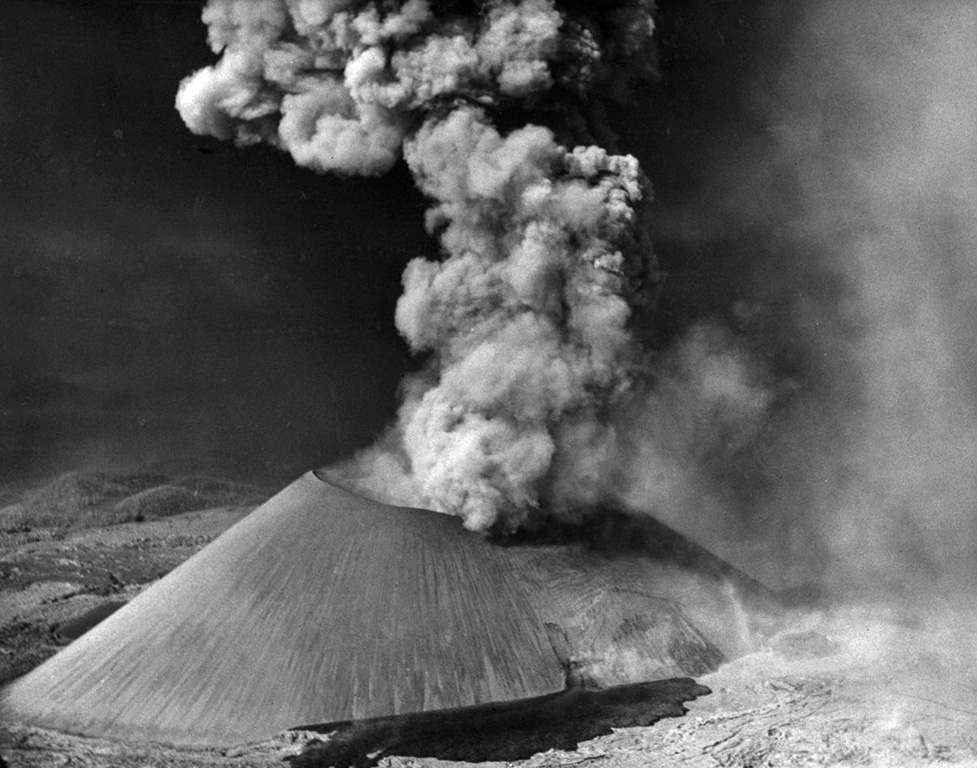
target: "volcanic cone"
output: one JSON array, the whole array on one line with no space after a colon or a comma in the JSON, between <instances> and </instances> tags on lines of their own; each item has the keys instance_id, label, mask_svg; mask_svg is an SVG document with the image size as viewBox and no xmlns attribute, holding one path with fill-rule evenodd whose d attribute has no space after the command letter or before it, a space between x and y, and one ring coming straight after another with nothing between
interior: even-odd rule
<instances>
[{"instance_id":1,"label":"volcanic cone","mask_svg":"<svg viewBox=\"0 0 977 768\"><path fill-rule=\"evenodd\" d=\"M353 495L308 474L293 483L181 566L54 657L7 688L2 697L3 715L59 730L131 740L189 744L224 745L264 738L295 724L345 720L451 708L537 696L562 690L566 676L522 590L503 568L496 548L463 529L459 519L426 511L392 508Z\"/></svg>"}]
</instances>

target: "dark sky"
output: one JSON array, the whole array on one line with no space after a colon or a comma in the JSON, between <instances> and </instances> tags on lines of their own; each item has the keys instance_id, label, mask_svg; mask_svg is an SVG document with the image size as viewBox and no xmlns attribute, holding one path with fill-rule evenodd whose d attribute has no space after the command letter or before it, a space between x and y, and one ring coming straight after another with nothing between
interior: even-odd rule
<instances>
[{"instance_id":1,"label":"dark sky","mask_svg":"<svg viewBox=\"0 0 977 768\"><path fill-rule=\"evenodd\" d=\"M0 5L0 90L4 107L0 137L0 229L5 234L0 264L0 400L4 408L2 467L5 480L56 463L184 463L205 470L260 472L263 461L272 480L366 445L391 414L407 352L392 327L392 311L403 263L430 248L422 229L423 202L402 172L380 182L341 181L294 168L289 158L268 149L241 150L189 134L172 105L180 79L213 60L197 3L79 3L7 2Z\"/></svg>"},{"instance_id":2,"label":"dark sky","mask_svg":"<svg viewBox=\"0 0 977 768\"><path fill-rule=\"evenodd\" d=\"M287 156L268 148L240 149L188 133L173 106L179 80L213 60L195 2L8 2L0 3L0 100L0 230L4 235L0 261L0 482L77 467L118 466L218 472L276 482L365 446L394 414L397 384L410 359L392 323L401 270L408 259L435 250L423 231L423 202L402 166L380 180L339 180L296 168ZM661 225L659 252L672 278L661 327L681 326L684 313L701 313L728 302L729 280L704 285L699 264L668 238L669 206L681 206L700 184L695 171L718 116L735 109L735 90L723 87L738 51L739 17L749 4L662 3L664 81L642 93L619 117L623 149L637 153L655 181ZM695 290L683 289L683 274L693 274Z\"/></svg>"}]
</instances>

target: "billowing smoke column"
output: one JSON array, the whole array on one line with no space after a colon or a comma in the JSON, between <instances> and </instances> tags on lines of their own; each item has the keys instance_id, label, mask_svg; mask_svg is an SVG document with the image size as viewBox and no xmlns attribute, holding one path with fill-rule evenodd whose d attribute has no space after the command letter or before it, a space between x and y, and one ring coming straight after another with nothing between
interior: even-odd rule
<instances>
[{"instance_id":1,"label":"billowing smoke column","mask_svg":"<svg viewBox=\"0 0 977 768\"><path fill-rule=\"evenodd\" d=\"M442 261L415 260L406 267L396 325L414 351L429 353L432 365L407 386L398 421L381 446L363 454L345 471L390 497L460 515L469 528L516 527L542 503L559 515L591 500L615 437L606 415L632 387L641 353L629 329L635 308L649 298L655 284L653 256L643 237L636 208L646 190L637 160L594 146L564 147L549 128L527 123L506 132L495 124L529 111L558 116L560 124L584 126L599 109L594 92L618 89L626 77L653 69L651 0L561 3L551 0L211 0L203 12L212 49L223 58L183 81L176 104L189 129L246 145L262 141L288 151L297 163L324 173L382 175L403 156L420 189L434 201L426 222L443 246Z\"/></svg>"}]
</instances>

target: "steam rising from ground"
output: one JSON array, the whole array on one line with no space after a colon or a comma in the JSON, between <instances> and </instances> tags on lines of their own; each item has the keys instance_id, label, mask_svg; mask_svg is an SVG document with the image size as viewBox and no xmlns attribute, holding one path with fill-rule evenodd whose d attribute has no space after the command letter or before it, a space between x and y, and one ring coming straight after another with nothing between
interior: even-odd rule
<instances>
[{"instance_id":1,"label":"steam rising from ground","mask_svg":"<svg viewBox=\"0 0 977 768\"><path fill-rule=\"evenodd\" d=\"M598 3L594 8L560 9L554 0L465 2L211 1L203 12L212 48L222 59L183 81L176 104L190 129L247 144L263 141L288 151L301 166L343 174L380 174L403 156L420 189L434 201L426 222L443 246L443 261L413 260L403 275L404 292L396 311L397 326L414 351L430 354L431 367L407 385L398 423L382 447L359 457L347 475L368 469L364 483L400 500L461 515L469 527L515 526L543 500L557 513L591 498L601 457L612 436L606 413L631 386L638 353L629 330L633 308L648 297L652 255L642 236L635 207L644 195L644 180L634 157L614 155L597 146L563 147L549 128L529 123L505 133L492 120L529 107L547 109L563 123L576 102L578 123L586 124L584 101L596 87L621 86L625 63L635 73L650 69L651 2L638 0Z\"/></svg>"}]
</instances>

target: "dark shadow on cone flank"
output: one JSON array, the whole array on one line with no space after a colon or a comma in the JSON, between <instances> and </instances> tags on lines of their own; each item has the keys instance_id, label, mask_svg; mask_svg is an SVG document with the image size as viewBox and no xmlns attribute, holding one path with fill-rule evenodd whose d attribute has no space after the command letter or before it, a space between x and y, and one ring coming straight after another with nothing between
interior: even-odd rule
<instances>
[{"instance_id":1,"label":"dark shadow on cone flank","mask_svg":"<svg viewBox=\"0 0 977 768\"><path fill-rule=\"evenodd\" d=\"M72 619L57 626L54 633L57 639L64 642L74 641L106 619L126 604L122 601L111 601L97 606Z\"/></svg>"}]
</instances>

